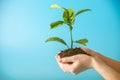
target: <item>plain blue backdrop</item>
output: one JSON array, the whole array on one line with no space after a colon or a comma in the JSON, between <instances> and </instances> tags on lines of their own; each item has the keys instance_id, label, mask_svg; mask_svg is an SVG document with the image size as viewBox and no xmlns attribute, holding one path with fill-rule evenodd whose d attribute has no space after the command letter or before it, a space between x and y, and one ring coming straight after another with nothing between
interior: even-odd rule
<instances>
[{"instance_id":1,"label":"plain blue backdrop","mask_svg":"<svg viewBox=\"0 0 120 80\"><path fill-rule=\"evenodd\" d=\"M87 38L89 41L87 47L102 53L102 54L112 58L116 60L120 60L120 26L120 1L118 0L0 0L0 80L103 80L103 79L96 71L92 70L88 70L77 75L73 75L68 73L64 73L59 67L56 62L55 57L55 56L58 51L66 49L66 47L60 44L55 42L47 43L47 44L44 42L46 38L53 36L57 36L62 38L69 43L69 36L68 27L64 26L57 28L53 30L50 30L49 26L51 22L62 19L62 11L55 9L50 9L50 5L53 4L57 4L64 7L68 8L72 7L76 11L83 8L89 8L93 10L91 12L87 12L78 16L74 25L73 38L76 39L83 38ZM75 44L74 47L79 45Z\"/></svg>"}]
</instances>

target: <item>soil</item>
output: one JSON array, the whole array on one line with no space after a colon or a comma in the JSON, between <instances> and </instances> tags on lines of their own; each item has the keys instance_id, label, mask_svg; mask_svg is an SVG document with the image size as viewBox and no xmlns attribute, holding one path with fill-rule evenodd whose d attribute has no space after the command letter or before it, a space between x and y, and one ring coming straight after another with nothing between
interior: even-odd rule
<instances>
[{"instance_id":1,"label":"soil","mask_svg":"<svg viewBox=\"0 0 120 80\"><path fill-rule=\"evenodd\" d=\"M80 48L71 48L60 52L58 55L60 55L60 58L73 56L74 55L81 54L85 54L90 56L91 55L87 54L88 53L84 51Z\"/></svg>"}]
</instances>

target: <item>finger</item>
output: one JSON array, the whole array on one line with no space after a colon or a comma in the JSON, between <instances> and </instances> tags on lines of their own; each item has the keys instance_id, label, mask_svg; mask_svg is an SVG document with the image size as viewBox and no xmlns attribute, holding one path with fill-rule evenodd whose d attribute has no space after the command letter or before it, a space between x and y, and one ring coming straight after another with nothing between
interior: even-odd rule
<instances>
[{"instance_id":1,"label":"finger","mask_svg":"<svg viewBox=\"0 0 120 80\"><path fill-rule=\"evenodd\" d=\"M59 58L59 56L55 56L55 57L60 68L65 72L67 72L67 68L64 66L67 65L62 63L58 60Z\"/></svg>"},{"instance_id":2,"label":"finger","mask_svg":"<svg viewBox=\"0 0 120 80\"><path fill-rule=\"evenodd\" d=\"M66 72L64 65L65 64L59 63L58 62L59 67L65 72Z\"/></svg>"},{"instance_id":3,"label":"finger","mask_svg":"<svg viewBox=\"0 0 120 80\"><path fill-rule=\"evenodd\" d=\"M83 50L88 54L92 56L94 56L94 51L90 50L92 49L84 48L82 47L81 49Z\"/></svg>"},{"instance_id":4,"label":"finger","mask_svg":"<svg viewBox=\"0 0 120 80\"><path fill-rule=\"evenodd\" d=\"M84 68L85 68L82 64L81 66L79 62L75 62L75 64L74 62L69 72L73 74L77 74L85 70Z\"/></svg>"},{"instance_id":5,"label":"finger","mask_svg":"<svg viewBox=\"0 0 120 80\"><path fill-rule=\"evenodd\" d=\"M59 63L58 64L61 69L63 69L62 65L63 64Z\"/></svg>"},{"instance_id":6,"label":"finger","mask_svg":"<svg viewBox=\"0 0 120 80\"><path fill-rule=\"evenodd\" d=\"M58 64L61 69L65 72L67 71L64 69L64 64L63 64L58 61L57 62Z\"/></svg>"},{"instance_id":7,"label":"finger","mask_svg":"<svg viewBox=\"0 0 120 80\"><path fill-rule=\"evenodd\" d=\"M64 57L66 58L61 58L61 62L63 63L67 63L72 62L74 61L73 57Z\"/></svg>"},{"instance_id":8,"label":"finger","mask_svg":"<svg viewBox=\"0 0 120 80\"><path fill-rule=\"evenodd\" d=\"M91 52L96 52L88 48L80 47L79 46L76 48L80 48L88 54L93 55L93 53Z\"/></svg>"},{"instance_id":9,"label":"finger","mask_svg":"<svg viewBox=\"0 0 120 80\"><path fill-rule=\"evenodd\" d=\"M70 72L70 69L71 65L69 64L65 64L61 63L59 64L61 69L65 72Z\"/></svg>"},{"instance_id":10,"label":"finger","mask_svg":"<svg viewBox=\"0 0 120 80\"><path fill-rule=\"evenodd\" d=\"M61 62L61 59L59 55L56 55L55 57L58 62Z\"/></svg>"}]
</instances>

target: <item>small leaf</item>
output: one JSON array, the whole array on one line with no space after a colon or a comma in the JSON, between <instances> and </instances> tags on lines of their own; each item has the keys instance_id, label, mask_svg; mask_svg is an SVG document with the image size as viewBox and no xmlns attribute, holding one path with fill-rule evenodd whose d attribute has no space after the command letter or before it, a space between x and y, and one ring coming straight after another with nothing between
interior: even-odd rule
<instances>
[{"instance_id":1,"label":"small leaf","mask_svg":"<svg viewBox=\"0 0 120 80\"><path fill-rule=\"evenodd\" d=\"M68 47L68 46L64 40L58 37L52 37L48 38L45 42L54 41L59 42L63 44Z\"/></svg>"},{"instance_id":2,"label":"small leaf","mask_svg":"<svg viewBox=\"0 0 120 80\"><path fill-rule=\"evenodd\" d=\"M71 7L69 10L68 8L69 14L70 22L71 26L74 22L74 11Z\"/></svg>"},{"instance_id":3,"label":"small leaf","mask_svg":"<svg viewBox=\"0 0 120 80\"><path fill-rule=\"evenodd\" d=\"M87 46L85 45L89 42L88 41L87 39L81 39L73 42L81 44L85 46Z\"/></svg>"},{"instance_id":4,"label":"small leaf","mask_svg":"<svg viewBox=\"0 0 120 80\"><path fill-rule=\"evenodd\" d=\"M49 7L53 8L61 8L59 5L55 4L54 4Z\"/></svg>"},{"instance_id":5,"label":"small leaf","mask_svg":"<svg viewBox=\"0 0 120 80\"><path fill-rule=\"evenodd\" d=\"M74 11L71 7L70 9L65 9L64 13L63 14L63 18L65 23L72 25L74 21Z\"/></svg>"},{"instance_id":6,"label":"small leaf","mask_svg":"<svg viewBox=\"0 0 120 80\"><path fill-rule=\"evenodd\" d=\"M76 16L82 13L89 11L91 11L91 9L82 9L78 11L75 15Z\"/></svg>"},{"instance_id":7,"label":"small leaf","mask_svg":"<svg viewBox=\"0 0 120 80\"><path fill-rule=\"evenodd\" d=\"M69 16L70 17L74 17L74 11L71 7L69 10L68 8Z\"/></svg>"},{"instance_id":8,"label":"small leaf","mask_svg":"<svg viewBox=\"0 0 120 80\"><path fill-rule=\"evenodd\" d=\"M63 8L56 4L54 4L49 7L53 8L56 8L61 10L65 10L65 8Z\"/></svg>"},{"instance_id":9,"label":"small leaf","mask_svg":"<svg viewBox=\"0 0 120 80\"><path fill-rule=\"evenodd\" d=\"M54 22L50 24L50 28L52 29L62 25L64 24L64 21L59 21L61 20Z\"/></svg>"},{"instance_id":10,"label":"small leaf","mask_svg":"<svg viewBox=\"0 0 120 80\"><path fill-rule=\"evenodd\" d=\"M63 12L63 18L65 23L69 24L70 23L69 20L69 13L67 9Z\"/></svg>"}]
</instances>

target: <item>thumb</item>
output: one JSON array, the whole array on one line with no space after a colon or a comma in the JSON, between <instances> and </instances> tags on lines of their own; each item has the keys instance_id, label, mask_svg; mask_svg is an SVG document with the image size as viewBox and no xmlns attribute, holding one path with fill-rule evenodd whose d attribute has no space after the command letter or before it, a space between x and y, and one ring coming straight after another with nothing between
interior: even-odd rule
<instances>
[{"instance_id":1,"label":"thumb","mask_svg":"<svg viewBox=\"0 0 120 80\"><path fill-rule=\"evenodd\" d=\"M88 54L92 56L94 55L93 51L90 49L81 47L83 48L80 48Z\"/></svg>"},{"instance_id":2,"label":"thumb","mask_svg":"<svg viewBox=\"0 0 120 80\"><path fill-rule=\"evenodd\" d=\"M62 63L66 63L73 62L73 57L64 57L66 58L62 58L61 61Z\"/></svg>"}]
</instances>

